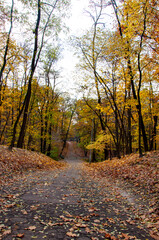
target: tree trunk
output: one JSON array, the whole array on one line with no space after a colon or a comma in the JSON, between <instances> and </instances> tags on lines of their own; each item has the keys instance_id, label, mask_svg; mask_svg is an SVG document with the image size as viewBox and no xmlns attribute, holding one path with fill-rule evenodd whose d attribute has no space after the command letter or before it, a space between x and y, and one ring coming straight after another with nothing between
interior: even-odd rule
<instances>
[{"instance_id":1,"label":"tree trunk","mask_svg":"<svg viewBox=\"0 0 159 240\"><path fill-rule=\"evenodd\" d=\"M61 157L63 158L62 154L64 149L66 146L66 144L69 132L72 120L76 107L76 104L75 107L72 111L70 119L68 128L66 133L65 138L63 142L63 146L61 151L60 156Z\"/></svg>"},{"instance_id":2,"label":"tree trunk","mask_svg":"<svg viewBox=\"0 0 159 240\"><path fill-rule=\"evenodd\" d=\"M28 151L29 150L31 145L31 143L33 139L31 134L29 134L29 136L27 146Z\"/></svg>"},{"instance_id":3,"label":"tree trunk","mask_svg":"<svg viewBox=\"0 0 159 240\"><path fill-rule=\"evenodd\" d=\"M43 153L43 130L44 132L43 125L43 120L42 109L40 114L41 122L41 130L40 135L41 133L40 140L40 145L41 153Z\"/></svg>"},{"instance_id":4,"label":"tree trunk","mask_svg":"<svg viewBox=\"0 0 159 240\"><path fill-rule=\"evenodd\" d=\"M46 113L45 117L44 128L44 134L43 147L43 153L46 153L46 148L47 140L47 136L48 124L47 111L47 107L46 110L45 115Z\"/></svg>"},{"instance_id":5,"label":"tree trunk","mask_svg":"<svg viewBox=\"0 0 159 240\"><path fill-rule=\"evenodd\" d=\"M10 37L13 25L13 12L14 4L14 0L12 0L11 12L10 19L10 28L8 34L7 40L5 48L5 52L4 53L2 66L0 70L0 108L2 104L2 85L3 81L2 83L3 73L4 72L7 62L7 58L9 47ZM1 109L0 111L0 130L1 128Z\"/></svg>"},{"instance_id":6,"label":"tree trunk","mask_svg":"<svg viewBox=\"0 0 159 240\"><path fill-rule=\"evenodd\" d=\"M138 116L140 119L140 125L143 138L144 147L145 151L148 151L148 145L146 133L145 129L145 125L144 124L142 115L141 110L140 98L138 97L137 99L137 95L136 93L133 79L133 75L132 72L130 58L128 61L128 66L131 82L132 92L133 94L133 98L138 101L138 104L136 106L138 112Z\"/></svg>"},{"instance_id":7,"label":"tree trunk","mask_svg":"<svg viewBox=\"0 0 159 240\"><path fill-rule=\"evenodd\" d=\"M10 115L10 110L7 115L7 118L3 128L0 135L0 143L1 143L4 132L8 123L8 122Z\"/></svg>"},{"instance_id":8,"label":"tree trunk","mask_svg":"<svg viewBox=\"0 0 159 240\"><path fill-rule=\"evenodd\" d=\"M128 148L128 152L126 153L131 154L132 152L132 142L131 127L131 105L129 105L128 108L127 112L128 116L128 144L127 142ZM131 98L130 88L131 88L130 84L129 83L128 96L129 101Z\"/></svg>"},{"instance_id":9,"label":"tree trunk","mask_svg":"<svg viewBox=\"0 0 159 240\"><path fill-rule=\"evenodd\" d=\"M18 148L22 148L23 146L25 134L27 124L28 112L29 106L31 95L31 87L32 81L36 66L36 58L38 46L38 32L40 24L41 12L41 5L40 7L41 2L42 1L38 0L38 13L36 25L35 32L34 44L34 48L32 60L31 67L31 71L29 79L28 87L26 97L25 106L24 111L23 120L19 137L17 145Z\"/></svg>"},{"instance_id":10,"label":"tree trunk","mask_svg":"<svg viewBox=\"0 0 159 240\"><path fill-rule=\"evenodd\" d=\"M23 146L25 134L27 122L28 114L29 105L31 96L31 81L30 79L28 86L28 88L26 98L25 106L24 111L23 120L20 133L19 138L17 144L17 146L18 148L22 148Z\"/></svg>"},{"instance_id":11,"label":"tree trunk","mask_svg":"<svg viewBox=\"0 0 159 240\"><path fill-rule=\"evenodd\" d=\"M49 132L49 141L47 151L47 156L50 156L51 152L51 146L52 134L51 136L52 132L52 125L50 122L49 130L48 134Z\"/></svg>"},{"instance_id":12,"label":"tree trunk","mask_svg":"<svg viewBox=\"0 0 159 240\"><path fill-rule=\"evenodd\" d=\"M19 111L17 118L14 124L13 130L11 143L9 147L9 149L12 149L14 147L16 138L16 132L18 123L24 108L25 104L25 99L22 107Z\"/></svg>"},{"instance_id":13,"label":"tree trunk","mask_svg":"<svg viewBox=\"0 0 159 240\"><path fill-rule=\"evenodd\" d=\"M146 134L145 129L145 128L141 111L140 99L141 98L137 98L136 90L135 90L133 74L132 69L130 58L130 55L126 54L128 55L124 57L127 62L128 74L129 72L131 86L132 88L133 98L138 101L138 104L136 106L138 113L140 124L139 124L140 126L143 138L144 147L145 151L148 151L148 143ZM139 87L138 91L140 91L141 83L142 75L141 77L140 59L140 55L142 47L142 41L146 28L146 13L145 11L144 20L144 27L143 32L141 36L140 49L138 56L138 66L140 77L139 83ZM123 34L120 20L118 12L119 12L119 9L117 5L116 0L111 0L112 6L113 6L116 17L118 23L119 31L121 37L123 40ZM127 47L128 54L130 52L129 47ZM129 45L129 42L126 43ZM147 11L147 7L145 10ZM139 93L138 96L139 97Z\"/></svg>"},{"instance_id":14,"label":"tree trunk","mask_svg":"<svg viewBox=\"0 0 159 240\"><path fill-rule=\"evenodd\" d=\"M118 119L117 113L115 109L115 124L116 138L116 153L118 158L120 158L120 149L119 134Z\"/></svg>"},{"instance_id":15,"label":"tree trunk","mask_svg":"<svg viewBox=\"0 0 159 240\"><path fill-rule=\"evenodd\" d=\"M153 146L156 151L157 147L156 140L156 136L157 130L156 132L157 124L158 116L154 116L153 119L154 117L154 125L152 137L150 145L150 151L153 150ZM155 145L154 143L155 140Z\"/></svg>"},{"instance_id":16,"label":"tree trunk","mask_svg":"<svg viewBox=\"0 0 159 240\"><path fill-rule=\"evenodd\" d=\"M89 163L94 162L95 162L95 154L94 149L90 149L89 158ZM91 135L91 142L93 142L95 140L94 135L94 130L95 122L95 118L93 118L92 121Z\"/></svg>"},{"instance_id":17,"label":"tree trunk","mask_svg":"<svg viewBox=\"0 0 159 240\"><path fill-rule=\"evenodd\" d=\"M140 110L141 106L137 107L139 108L138 112L139 110L138 116L139 114L139 134L138 138L139 136L139 142L138 140L139 144L139 156L142 157L143 156L142 152L141 139L141 108Z\"/></svg>"}]
</instances>

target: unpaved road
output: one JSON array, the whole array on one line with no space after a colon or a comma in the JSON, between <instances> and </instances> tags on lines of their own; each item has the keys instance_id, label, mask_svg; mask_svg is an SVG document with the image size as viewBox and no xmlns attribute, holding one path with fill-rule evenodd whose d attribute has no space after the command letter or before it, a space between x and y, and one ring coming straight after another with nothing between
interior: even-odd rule
<instances>
[{"instance_id":1,"label":"unpaved road","mask_svg":"<svg viewBox=\"0 0 159 240\"><path fill-rule=\"evenodd\" d=\"M106 239L138 239L149 240L153 239L145 228L134 214L133 209L135 206L132 197L122 189L116 188L109 183L96 178L91 178L84 168L82 162L73 151L70 144L67 158L68 166L65 170L48 171L34 172L28 173L24 178L18 179L16 183L3 189L0 200L2 207L0 215L0 221L1 239L11 240L16 239L22 239L26 240L35 239L41 240L42 239L56 240L61 239L95 240Z\"/></svg>"}]
</instances>

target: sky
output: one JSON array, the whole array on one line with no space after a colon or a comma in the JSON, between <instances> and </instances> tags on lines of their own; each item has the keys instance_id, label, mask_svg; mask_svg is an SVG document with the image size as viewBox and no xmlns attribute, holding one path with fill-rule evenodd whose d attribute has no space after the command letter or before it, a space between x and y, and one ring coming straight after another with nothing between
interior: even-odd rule
<instances>
[{"instance_id":1,"label":"sky","mask_svg":"<svg viewBox=\"0 0 159 240\"><path fill-rule=\"evenodd\" d=\"M76 95L78 91L74 89L77 87L76 83L78 80L78 76L76 76L77 72L76 71L76 67L75 67L78 62L77 58L74 54L75 49L72 48L69 41L69 36L79 36L92 26L92 21L90 17L86 11L87 10L89 10L89 0L71 0L71 14L70 18L66 20L66 24L67 24L70 30L69 34L67 36L63 36L63 43L64 49L62 53L62 57L64 57L59 61L60 71L61 73L59 79L60 83L59 86L63 88L62 89L63 92L67 91L74 95ZM111 23L112 19L111 17L111 12L109 8L107 8L107 10L110 15L110 16L107 17L107 21L110 26L112 26Z\"/></svg>"},{"instance_id":2,"label":"sky","mask_svg":"<svg viewBox=\"0 0 159 240\"><path fill-rule=\"evenodd\" d=\"M70 91L71 87L72 89L73 94L74 92L73 88L75 87L73 81L73 75L75 70L75 66L77 62L77 59L74 55L74 50L71 46L69 41L69 37L72 36L78 36L82 34L82 32L89 28L91 26L91 22L88 16L84 13L86 8L88 10L89 0L69 0L71 1L70 12L70 17L66 19L65 18L65 23L69 28L70 30L68 34L61 34L61 42L63 50L62 50L61 54L61 58L58 63L58 67L60 74L57 87L58 88L60 92ZM13 36L19 41L19 35L23 36L22 35L23 30L18 27L15 27L15 23L12 32ZM5 0L5 2L9 4L11 7L11 0ZM10 28L10 23L7 27L5 28ZM18 5L19 9L22 5ZM17 4L16 0L15 2L15 6Z\"/></svg>"},{"instance_id":3,"label":"sky","mask_svg":"<svg viewBox=\"0 0 159 240\"><path fill-rule=\"evenodd\" d=\"M75 51L75 50L71 45L69 40L71 36L80 36L88 29L90 29L92 22L90 18L86 12L86 10L89 10L89 1L91 0L70 0L71 2L70 13L70 17L66 19L65 20L66 25L68 26L70 30L68 34L62 34L61 37L61 44L63 49L61 53L61 58L58 63L58 67L60 74L57 87L58 88L60 92L69 92L72 94L76 94L77 91L75 91L76 85L77 80L78 82L78 77L76 77L76 69L75 67L78 62L78 58L74 55ZM21 35L21 30L18 28L13 28L13 34L19 36L20 33ZM10 3L12 1L10 0L5 0L5 1Z\"/></svg>"},{"instance_id":4,"label":"sky","mask_svg":"<svg viewBox=\"0 0 159 240\"><path fill-rule=\"evenodd\" d=\"M77 35L80 33L78 32L82 32L82 30L90 26L90 22L88 17L86 13L85 14L85 9L88 9L89 1L90 0L72 0L71 3L72 4L71 11L71 16L68 20L68 22L71 32Z\"/></svg>"},{"instance_id":5,"label":"sky","mask_svg":"<svg viewBox=\"0 0 159 240\"><path fill-rule=\"evenodd\" d=\"M63 34L62 39L63 47L62 58L59 62L58 66L59 65L61 72L59 79L60 83L60 86L62 86L62 91L68 91L72 93L70 94L75 94L74 88L75 88L74 76L75 74L75 67L78 61L76 56L74 54L74 50L71 46L69 41L69 37L72 36L80 36L85 30L90 28L91 24L91 22L89 18L85 12L85 9L88 9L89 1L90 0L72 0L71 3L71 13L69 19L66 20L66 23L69 28L69 33L64 36Z\"/></svg>"}]
</instances>

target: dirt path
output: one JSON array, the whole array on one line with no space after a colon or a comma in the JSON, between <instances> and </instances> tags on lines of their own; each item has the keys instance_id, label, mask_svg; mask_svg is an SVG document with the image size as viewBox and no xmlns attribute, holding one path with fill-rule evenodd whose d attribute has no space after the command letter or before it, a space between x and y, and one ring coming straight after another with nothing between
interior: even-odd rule
<instances>
[{"instance_id":1,"label":"dirt path","mask_svg":"<svg viewBox=\"0 0 159 240\"><path fill-rule=\"evenodd\" d=\"M26 176L17 181L14 185L6 187L2 191L0 200L2 207L0 217L0 225L1 235L0 239L10 240L23 238L27 240L34 239L47 239L51 240L66 239L91 240L106 239L138 239L149 240L153 239L145 228L138 220L133 211L134 207L134 199L126 192L122 189L117 188L113 186L108 182L103 182L102 180L90 177L84 169L83 164L75 152L71 151L71 144L70 144L66 160L68 163L68 168L61 170L41 172L33 172L26 174Z\"/></svg>"}]
</instances>

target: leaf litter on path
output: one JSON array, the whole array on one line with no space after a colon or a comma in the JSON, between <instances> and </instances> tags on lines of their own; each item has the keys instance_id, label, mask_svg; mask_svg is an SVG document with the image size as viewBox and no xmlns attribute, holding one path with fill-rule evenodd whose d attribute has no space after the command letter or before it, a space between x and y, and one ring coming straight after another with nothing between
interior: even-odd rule
<instances>
[{"instance_id":1,"label":"leaf litter on path","mask_svg":"<svg viewBox=\"0 0 159 240\"><path fill-rule=\"evenodd\" d=\"M159 151L147 152L142 158L139 158L138 154L134 154L126 156L120 159L116 158L99 163L85 164L85 167L93 179L96 178L103 182L103 184L108 184L108 186L112 185L113 190L115 195L116 195L116 199L123 197L132 205L132 209L137 218L145 224L150 231L150 235L155 239L159 239L159 194L158 196L159 188ZM130 220L129 223L133 223Z\"/></svg>"},{"instance_id":2,"label":"leaf litter on path","mask_svg":"<svg viewBox=\"0 0 159 240\"><path fill-rule=\"evenodd\" d=\"M50 170L45 170L38 172L31 172L20 178L10 186L4 186L2 193L2 199L1 204L2 208L0 217L1 233L1 238L6 240L22 238L25 240L32 239L51 239L55 240L62 239L100 239L137 239L150 240L154 239L154 232L148 232L145 225L141 223L141 218L132 203L129 202L126 197L122 196L120 193L121 188L107 179L99 177L97 173L92 174L93 170L88 167L77 159L66 160L70 167L66 169ZM15 203L12 208L5 208L6 200L8 205ZM16 198L11 197L9 198L6 196L16 196ZM6 230L8 234L5 235Z\"/></svg>"}]
</instances>

